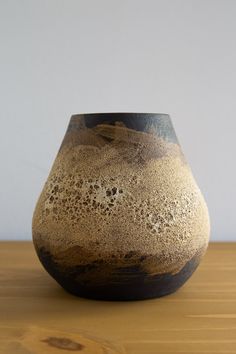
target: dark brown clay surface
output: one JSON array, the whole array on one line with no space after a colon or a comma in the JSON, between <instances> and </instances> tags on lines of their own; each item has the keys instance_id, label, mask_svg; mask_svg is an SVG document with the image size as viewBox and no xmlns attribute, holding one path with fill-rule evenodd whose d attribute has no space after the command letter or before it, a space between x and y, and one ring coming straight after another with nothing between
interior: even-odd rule
<instances>
[{"instance_id":1,"label":"dark brown clay surface","mask_svg":"<svg viewBox=\"0 0 236 354\"><path fill-rule=\"evenodd\" d=\"M82 266L77 266L65 268L61 268L59 264L55 262L49 252L43 249L37 251L40 260L44 265L52 277L56 279L63 288L72 294L93 299L108 300L138 300L163 296L176 291L190 277L197 267L199 263L199 255L197 254L189 261L185 265L178 273L174 274L166 273L154 275L150 275L142 270L142 266L137 264L124 267L118 267L115 260L113 264L108 264L101 262L96 262ZM106 273L109 269L110 276L105 280L102 273Z\"/></svg>"}]
</instances>

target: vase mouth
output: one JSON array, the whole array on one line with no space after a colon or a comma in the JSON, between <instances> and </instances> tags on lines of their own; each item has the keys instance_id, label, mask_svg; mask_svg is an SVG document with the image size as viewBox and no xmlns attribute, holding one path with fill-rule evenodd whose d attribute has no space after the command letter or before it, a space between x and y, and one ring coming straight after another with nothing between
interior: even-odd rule
<instances>
[{"instance_id":1,"label":"vase mouth","mask_svg":"<svg viewBox=\"0 0 236 354\"><path fill-rule=\"evenodd\" d=\"M140 116L153 118L155 117L170 118L170 115L165 113L144 112L93 112L89 113L76 113L72 114L72 117L87 116L110 116L118 117L119 116L132 116L142 117Z\"/></svg>"}]
</instances>

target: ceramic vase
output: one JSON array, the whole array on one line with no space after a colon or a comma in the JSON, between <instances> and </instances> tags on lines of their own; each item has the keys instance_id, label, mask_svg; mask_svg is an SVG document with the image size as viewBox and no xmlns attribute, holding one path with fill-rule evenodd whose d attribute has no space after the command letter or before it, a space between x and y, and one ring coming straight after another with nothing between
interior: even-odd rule
<instances>
[{"instance_id":1,"label":"ceramic vase","mask_svg":"<svg viewBox=\"0 0 236 354\"><path fill-rule=\"evenodd\" d=\"M67 131L48 178L37 203L33 218L33 241L39 258L46 270L64 289L73 294L84 297L107 300L133 300L159 297L173 292L183 285L195 270L206 250L209 237L209 218L206 204L183 154L168 114L129 113L76 114L71 117Z\"/></svg>"}]
</instances>

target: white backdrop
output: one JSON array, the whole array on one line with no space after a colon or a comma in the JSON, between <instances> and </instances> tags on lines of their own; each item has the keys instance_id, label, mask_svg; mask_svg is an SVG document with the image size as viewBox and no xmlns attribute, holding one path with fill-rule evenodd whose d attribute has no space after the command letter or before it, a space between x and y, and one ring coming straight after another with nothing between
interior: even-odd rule
<instances>
[{"instance_id":1,"label":"white backdrop","mask_svg":"<svg viewBox=\"0 0 236 354\"><path fill-rule=\"evenodd\" d=\"M179 139L199 185L208 203L212 225L211 240L236 240L235 193L236 169L235 165L236 59L236 1L198 0L141 0L83 0L0 0L0 159L1 163L0 178L1 185L0 206L0 239L31 239L31 219L36 200L46 179L66 129L71 113L120 111L163 112L171 115Z\"/></svg>"}]
</instances>

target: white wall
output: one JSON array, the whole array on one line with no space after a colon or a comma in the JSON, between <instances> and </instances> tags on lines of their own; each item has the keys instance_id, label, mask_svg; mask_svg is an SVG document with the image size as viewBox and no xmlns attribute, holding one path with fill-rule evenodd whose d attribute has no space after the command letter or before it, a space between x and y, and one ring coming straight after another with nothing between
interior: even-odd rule
<instances>
[{"instance_id":1,"label":"white wall","mask_svg":"<svg viewBox=\"0 0 236 354\"><path fill-rule=\"evenodd\" d=\"M212 223L212 240L236 240L235 193L236 167L235 157L236 69L236 1L198 0L141 0L83 0L0 0L0 165L0 239L31 239L31 219L34 206L61 142L72 113L118 111L166 112L171 115L181 144L209 206Z\"/></svg>"}]
</instances>

